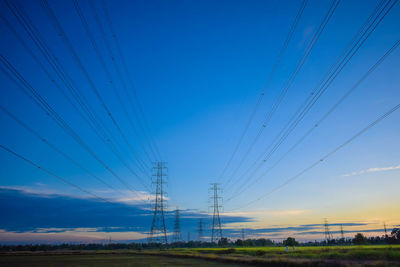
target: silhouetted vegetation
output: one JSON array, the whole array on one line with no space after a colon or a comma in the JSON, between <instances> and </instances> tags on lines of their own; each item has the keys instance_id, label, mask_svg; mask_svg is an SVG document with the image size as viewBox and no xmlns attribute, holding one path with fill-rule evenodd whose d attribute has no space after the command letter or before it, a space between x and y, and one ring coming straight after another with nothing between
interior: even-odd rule
<instances>
[{"instance_id":1,"label":"silhouetted vegetation","mask_svg":"<svg viewBox=\"0 0 400 267\"><path fill-rule=\"evenodd\" d=\"M363 234L359 233L358 233L354 236L356 237L352 240L353 244L358 245L363 245L367 243L367 239Z\"/></svg>"},{"instance_id":2,"label":"silhouetted vegetation","mask_svg":"<svg viewBox=\"0 0 400 267\"><path fill-rule=\"evenodd\" d=\"M314 241L299 243L293 238L291 236L282 242L275 242L269 239L262 238L256 239L248 239L244 240L238 239L234 241L227 238L223 238L217 242L190 241L188 242L183 241L166 244L154 243L113 243L103 244L99 243L85 244L70 244L48 245L44 244L8 245L0 245L0 251L43 251L66 250L119 250L124 249L133 250L154 249L185 248L194 248L243 247L259 247L294 246L328 246L357 245L373 245L396 244L400 244L400 228L394 228L390 235L386 235L373 237L365 237L362 233L357 233L353 239L349 238L343 239L345 238L320 241Z\"/></svg>"},{"instance_id":3,"label":"silhouetted vegetation","mask_svg":"<svg viewBox=\"0 0 400 267\"><path fill-rule=\"evenodd\" d=\"M297 246L300 244L294 239L296 238L288 237L287 239L283 241L283 245L286 246Z\"/></svg>"}]
</instances>

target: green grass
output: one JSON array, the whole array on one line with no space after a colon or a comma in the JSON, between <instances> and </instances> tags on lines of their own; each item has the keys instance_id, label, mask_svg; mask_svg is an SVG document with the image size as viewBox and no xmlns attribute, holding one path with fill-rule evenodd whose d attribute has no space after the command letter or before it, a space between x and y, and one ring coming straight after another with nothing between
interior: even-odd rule
<instances>
[{"instance_id":1,"label":"green grass","mask_svg":"<svg viewBox=\"0 0 400 267\"><path fill-rule=\"evenodd\" d=\"M391 246L387 245L379 245L375 246L335 246L327 247L323 246L319 247L297 247L294 253L291 247L288 254L285 247L254 247L224 248L204 248L182 249L173 249L169 252L173 254L175 253L187 255L214 255L218 256L225 255L225 256L241 258L246 257L253 257L259 259L268 259L293 260L297 259L308 260L316 260L363 261L372 261L395 262L400 263L400 245L395 245Z\"/></svg>"},{"instance_id":2,"label":"green grass","mask_svg":"<svg viewBox=\"0 0 400 267\"><path fill-rule=\"evenodd\" d=\"M181 248L161 250L148 250L136 251L132 250L76 251L32 252L20 252L0 254L0 267L5 266L88 266L182 266L253 266L257 265L270 266L382 266L400 266L400 245L380 245L378 246L343 246L321 247L297 247L295 252L291 249L288 254L285 247L251 247L229 248Z\"/></svg>"},{"instance_id":3,"label":"green grass","mask_svg":"<svg viewBox=\"0 0 400 267\"><path fill-rule=\"evenodd\" d=\"M31 266L50 267L73 267L71 266L92 267L118 266L131 267L140 267L163 266L220 266L225 267L232 266L232 264L228 264L201 259L191 258L180 258L157 256L130 254L117 254L105 253L107 254L71 255L16 255L0 256L0 266L21 267ZM237 266L246 266L244 265L234 265Z\"/></svg>"}]
</instances>

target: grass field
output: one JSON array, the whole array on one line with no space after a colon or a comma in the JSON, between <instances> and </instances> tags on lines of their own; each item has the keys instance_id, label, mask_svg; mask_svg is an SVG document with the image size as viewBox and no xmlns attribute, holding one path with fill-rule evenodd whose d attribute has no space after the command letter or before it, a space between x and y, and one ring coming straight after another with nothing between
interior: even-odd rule
<instances>
[{"instance_id":1,"label":"grass field","mask_svg":"<svg viewBox=\"0 0 400 267\"><path fill-rule=\"evenodd\" d=\"M186 248L159 250L130 251L126 250L104 251L72 251L42 252L21 252L0 254L0 266L101 266L224 266L328 266L400 266L400 245L387 246L381 245L377 246L344 246L322 247L297 247L294 253L292 249L287 253L285 247L254 247L232 248Z\"/></svg>"},{"instance_id":2,"label":"grass field","mask_svg":"<svg viewBox=\"0 0 400 267\"><path fill-rule=\"evenodd\" d=\"M0 256L0 267L25 267L29 266L46 267L73 267L71 266L90 267L120 266L129 267L168 266L220 266L225 267L232 266L232 264L227 264L216 261L211 261L202 259L190 258L181 258L160 256L142 255L129 253L125 254L117 254L105 253L107 254L69 255L16 255ZM235 266L247 266L245 265L235 264Z\"/></svg>"},{"instance_id":3,"label":"grass field","mask_svg":"<svg viewBox=\"0 0 400 267\"><path fill-rule=\"evenodd\" d=\"M247 247L230 249L228 248L204 248L182 249L174 249L171 251L174 251L191 254L198 254L233 255L245 255L252 256L275 257L294 258L317 259L351 259L355 260L359 259L368 260L368 259L375 260L389 260L400 261L400 245L378 245L374 246L335 246L327 247L323 246L319 247L297 247L295 252L291 247L288 254L285 247Z\"/></svg>"},{"instance_id":4,"label":"grass field","mask_svg":"<svg viewBox=\"0 0 400 267\"><path fill-rule=\"evenodd\" d=\"M379 245L375 246L343 246L321 247L296 247L296 252L291 248L288 254L285 247L254 247L232 248L204 248L182 249L174 249L167 252L171 254L188 255L202 258L204 257L229 259L235 262L239 262L251 264L270 265L301 265L306 266L321 265L355 265L400 266L400 245Z\"/></svg>"}]
</instances>

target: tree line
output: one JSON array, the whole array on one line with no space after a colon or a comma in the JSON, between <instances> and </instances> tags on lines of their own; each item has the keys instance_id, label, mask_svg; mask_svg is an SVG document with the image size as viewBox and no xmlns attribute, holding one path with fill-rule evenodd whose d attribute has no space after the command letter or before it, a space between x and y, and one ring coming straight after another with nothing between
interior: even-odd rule
<instances>
[{"instance_id":1,"label":"tree line","mask_svg":"<svg viewBox=\"0 0 400 267\"><path fill-rule=\"evenodd\" d=\"M263 238L255 239L250 239L240 240L242 239L231 240L227 238L221 238L218 242L190 241L180 241L167 244L153 243L111 243L103 244L99 243L81 244L67 244L69 243L55 245L49 244L37 244L15 245L0 245L0 251L4 252L15 251L44 251L67 250L109 250L128 249L132 250L153 249L182 248L194 248L233 247L254 247L277 246L323 246L327 245L331 246L338 245L366 245L389 244L400 244L400 228L394 228L390 235L386 235L373 237L365 237L362 233L358 233L352 238L346 238L317 241L312 241L300 243L295 240L295 238L289 237L281 242L277 242L272 240Z\"/></svg>"}]
</instances>

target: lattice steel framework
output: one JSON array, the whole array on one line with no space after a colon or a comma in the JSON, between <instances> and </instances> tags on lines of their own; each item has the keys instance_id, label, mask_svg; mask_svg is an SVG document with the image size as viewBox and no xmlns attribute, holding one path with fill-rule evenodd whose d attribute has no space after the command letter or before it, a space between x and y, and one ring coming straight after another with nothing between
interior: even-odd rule
<instances>
[{"instance_id":1,"label":"lattice steel framework","mask_svg":"<svg viewBox=\"0 0 400 267\"><path fill-rule=\"evenodd\" d=\"M181 230L180 225L180 216L178 206L175 211L175 218L174 229L173 238L173 242L178 242L182 240Z\"/></svg>"},{"instance_id":2,"label":"lattice steel framework","mask_svg":"<svg viewBox=\"0 0 400 267\"><path fill-rule=\"evenodd\" d=\"M154 199L154 211L152 223L149 238L149 243L167 243L166 229L165 222L165 218L164 213L166 209L166 193L164 189L164 185L166 184L167 176L167 168L165 162L155 162L153 169L152 182L155 186Z\"/></svg>"},{"instance_id":3,"label":"lattice steel framework","mask_svg":"<svg viewBox=\"0 0 400 267\"><path fill-rule=\"evenodd\" d=\"M202 218L199 219L199 223L198 227L199 225L198 232L198 240L201 241L202 241L203 235L203 225Z\"/></svg>"},{"instance_id":4,"label":"lattice steel framework","mask_svg":"<svg viewBox=\"0 0 400 267\"><path fill-rule=\"evenodd\" d=\"M324 221L325 237L326 241L328 241L333 239L333 237L329 229L329 226L328 221L325 217Z\"/></svg>"},{"instance_id":5,"label":"lattice steel framework","mask_svg":"<svg viewBox=\"0 0 400 267\"><path fill-rule=\"evenodd\" d=\"M218 195L221 193L221 189L218 187L219 183L213 183L210 188L209 191L211 193L210 198L211 202L212 200L213 205L209 207L213 208L212 228L211 235L211 242L213 242L217 241L223 237L222 233L221 222L219 212L221 208L222 210L222 197Z\"/></svg>"}]
</instances>

